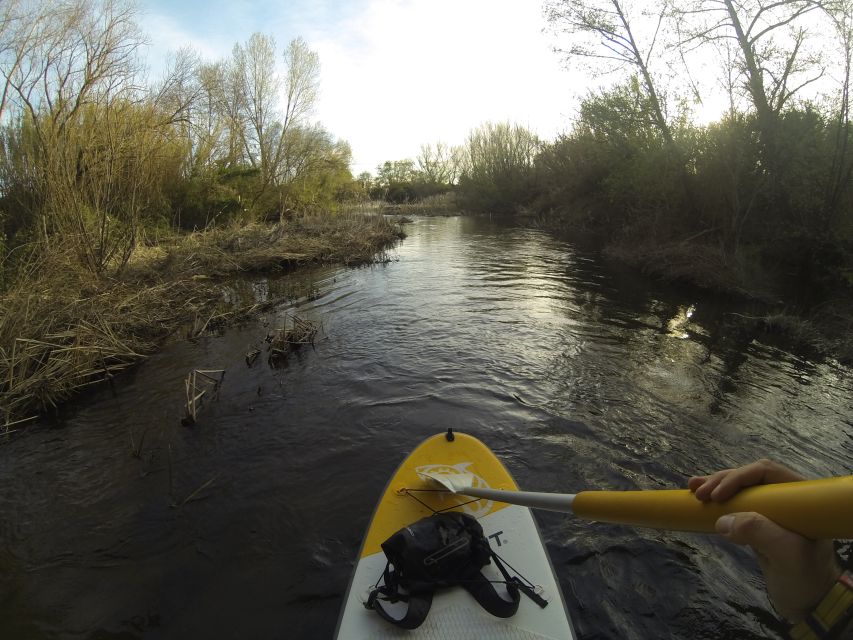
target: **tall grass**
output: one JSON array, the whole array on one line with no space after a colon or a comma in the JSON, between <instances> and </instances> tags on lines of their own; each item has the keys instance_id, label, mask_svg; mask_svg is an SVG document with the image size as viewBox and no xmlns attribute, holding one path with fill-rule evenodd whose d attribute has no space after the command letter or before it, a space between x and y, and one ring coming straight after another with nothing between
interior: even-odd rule
<instances>
[{"instance_id":1,"label":"tall grass","mask_svg":"<svg viewBox=\"0 0 853 640\"><path fill-rule=\"evenodd\" d=\"M400 238L399 228L380 216L323 216L299 219L272 226L254 225L171 236L152 246L138 246L120 275L96 274L82 266L72 250L35 248L16 270L16 275L0 297L0 429L9 429L54 408L84 388L110 378L156 350L165 338L197 318L246 317L228 308L217 280L239 272L289 270L301 264L316 262L365 263Z\"/></svg>"}]
</instances>

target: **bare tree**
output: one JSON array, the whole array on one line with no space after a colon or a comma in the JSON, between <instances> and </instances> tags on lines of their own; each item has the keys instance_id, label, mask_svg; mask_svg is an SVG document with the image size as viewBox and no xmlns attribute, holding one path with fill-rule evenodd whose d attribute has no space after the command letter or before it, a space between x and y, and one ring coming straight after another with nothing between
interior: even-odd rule
<instances>
[{"instance_id":1,"label":"bare tree","mask_svg":"<svg viewBox=\"0 0 853 640\"><path fill-rule=\"evenodd\" d=\"M254 197L255 203L273 188L295 179L310 161L315 137L306 121L316 105L319 82L319 58L301 38L293 39L284 52L286 74L282 78L276 71L276 46L273 38L255 32L244 45L236 45L224 73L224 85L220 97L220 109L228 124L229 130L239 138L241 149L239 156L257 170L261 179ZM278 106L283 102L285 107L283 113Z\"/></svg>"},{"instance_id":2,"label":"bare tree","mask_svg":"<svg viewBox=\"0 0 853 640\"><path fill-rule=\"evenodd\" d=\"M237 45L235 45L231 58L216 64L216 70L211 69L207 77L208 81L215 83L211 87L211 91L215 92L218 113L225 122L225 126L227 130L227 150L225 158L225 165L231 167L237 166L243 162L250 162L246 156L245 134L244 107L245 98L243 88L243 80L244 72L241 68Z\"/></svg>"},{"instance_id":3,"label":"bare tree","mask_svg":"<svg viewBox=\"0 0 853 640\"><path fill-rule=\"evenodd\" d=\"M227 167L235 159L229 153L231 146L228 141L230 137L227 114L221 111L221 102L224 84L224 62L209 64L198 63L194 69L195 75L194 83L197 90L196 99L190 104L188 130L188 150L189 172L194 173L212 168L217 162Z\"/></svg>"},{"instance_id":4,"label":"bare tree","mask_svg":"<svg viewBox=\"0 0 853 640\"><path fill-rule=\"evenodd\" d=\"M693 0L678 4L674 11L680 22L682 38L679 44L682 51L706 50L710 47L734 57L735 65L730 63L724 71L730 92L732 111L739 98L734 94L738 90L753 108L759 143L759 156L754 161L755 180L750 182L749 193L739 194L741 187L736 175L732 175L730 239L735 249L739 247L744 228L759 198L769 210L790 214L790 205L784 172L787 159L780 151L779 119L804 88L818 81L824 74L822 53L811 32L825 15L823 10L830 10L837 0Z\"/></svg>"},{"instance_id":5,"label":"bare tree","mask_svg":"<svg viewBox=\"0 0 853 640\"><path fill-rule=\"evenodd\" d=\"M12 87L11 78L15 75L17 66L20 62L23 52L29 48L29 33L34 27L34 20L23 11L20 0L9 0L5 5L0 14L0 69L6 69L2 71L3 79L3 87L0 96L0 123L3 123L3 117L6 112L6 107ZM28 28L24 25L29 22Z\"/></svg>"},{"instance_id":6,"label":"bare tree","mask_svg":"<svg viewBox=\"0 0 853 640\"><path fill-rule=\"evenodd\" d=\"M629 0L548 0L545 6L545 16L555 30L567 33L572 41L568 48L558 50L570 59L579 58L586 62L597 72L610 72L615 68L627 68L639 77L650 102L652 122L667 142L672 144L673 138L663 102L652 69L652 63L660 54L659 39L669 11L665 3L643 3L643 11ZM633 25L635 20L643 20L642 38Z\"/></svg>"},{"instance_id":7,"label":"bare tree","mask_svg":"<svg viewBox=\"0 0 853 640\"><path fill-rule=\"evenodd\" d=\"M244 45L235 45L233 55L234 74L238 84L235 88L236 97L240 99L241 114L244 125L243 132L243 142L246 159L261 173L263 186L267 186L273 182L275 171L275 158L278 141L273 133L276 119L277 103L279 95L280 81L275 72L275 43L274 38L255 32Z\"/></svg>"},{"instance_id":8,"label":"bare tree","mask_svg":"<svg viewBox=\"0 0 853 640\"><path fill-rule=\"evenodd\" d=\"M695 0L678 8L676 12L687 24L686 36L681 43L682 48L695 48L722 41L734 42L739 53L738 66L749 99L755 109L764 144L769 150L775 146L775 123L780 113L803 88L821 78L824 72L822 67L818 48L809 47L810 34L804 19L806 15L821 9L830 3L817 0Z\"/></svg>"},{"instance_id":9,"label":"bare tree","mask_svg":"<svg viewBox=\"0 0 853 640\"><path fill-rule=\"evenodd\" d=\"M190 124L191 112L204 93L204 88L199 79L198 70L201 64L199 54L190 48L182 48L173 54L165 72L158 83L154 87L150 100L161 109L165 122L172 123Z\"/></svg>"},{"instance_id":10,"label":"bare tree","mask_svg":"<svg viewBox=\"0 0 853 640\"><path fill-rule=\"evenodd\" d=\"M434 146L430 144L425 144L421 146L419 155L416 159L419 171L428 182L445 185L452 184L456 178L452 149L442 142L438 142Z\"/></svg>"},{"instance_id":11,"label":"bare tree","mask_svg":"<svg viewBox=\"0 0 853 640\"><path fill-rule=\"evenodd\" d=\"M308 45L302 38L298 37L290 42L283 56L287 71L284 84L286 105L283 125L285 129L293 125L300 125L314 111L319 93L319 80L320 66L318 54L310 49Z\"/></svg>"},{"instance_id":12,"label":"bare tree","mask_svg":"<svg viewBox=\"0 0 853 640\"><path fill-rule=\"evenodd\" d=\"M286 75L284 80L285 98L285 111L279 134L278 154L275 160L279 178L285 180L295 177L297 167L303 162L298 151L299 145L290 140L297 129L305 127L308 118L315 109L319 93L319 80L320 66L318 54L310 49L307 43L301 38L296 38L290 42L283 56L286 67Z\"/></svg>"},{"instance_id":13,"label":"bare tree","mask_svg":"<svg viewBox=\"0 0 853 640\"><path fill-rule=\"evenodd\" d=\"M831 19L839 43L842 60L840 87L835 119L834 146L824 209L823 233L829 232L833 221L838 213L842 194L853 176L853 162L851 162L849 145L850 139L850 82L853 69L853 2L849 0L842 0L828 12Z\"/></svg>"},{"instance_id":14,"label":"bare tree","mask_svg":"<svg viewBox=\"0 0 853 640\"><path fill-rule=\"evenodd\" d=\"M19 28L14 31L11 64L3 65L3 76L11 89L10 100L17 112L26 112L32 117L47 113L50 125L60 132L84 105L107 101L119 92L127 90L139 70L137 52L144 41L135 21L137 9L122 0L107 0L97 3L92 0L73 0L41 5L38 11L27 16L29 22L18 20Z\"/></svg>"},{"instance_id":15,"label":"bare tree","mask_svg":"<svg viewBox=\"0 0 853 640\"><path fill-rule=\"evenodd\" d=\"M508 178L525 181L529 180L533 174L535 157L541 146L541 141L534 133L519 125L507 122L495 124L488 122L470 132L466 141L467 161L467 174L471 177L499 181Z\"/></svg>"}]
</instances>

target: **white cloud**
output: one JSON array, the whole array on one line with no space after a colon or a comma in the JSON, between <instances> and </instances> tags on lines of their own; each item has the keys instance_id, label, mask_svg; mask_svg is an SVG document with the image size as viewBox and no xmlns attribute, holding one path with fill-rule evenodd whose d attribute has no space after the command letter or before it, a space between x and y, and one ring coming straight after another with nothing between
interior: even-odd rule
<instances>
[{"instance_id":1,"label":"white cloud","mask_svg":"<svg viewBox=\"0 0 853 640\"><path fill-rule=\"evenodd\" d=\"M545 25L539 2L528 0L379 0L262 2L243 0L187 5L169 4L169 0L147 0L148 10L141 22L150 39L149 63L155 76L163 69L167 53L189 45L210 61L229 55L234 42L244 42L255 30L275 36L280 48L299 34L319 53L321 64L321 100L315 116L337 137L347 140L353 148L355 171L372 170L383 161L417 156L421 143L461 143L469 131L483 122L509 120L523 124L547 138L565 128L575 108L578 80L565 71L542 31Z\"/></svg>"},{"instance_id":2,"label":"white cloud","mask_svg":"<svg viewBox=\"0 0 853 640\"><path fill-rule=\"evenodd\" d=\"M335 33L320 31L305 36L319 52L322 66L322 102L317 115L333 133L351 142L357 171L372 170L382 161L416 156L421 144L442 141L452 144L461 143L472 128L486 121L512 120L525 125L549 138L565 127L574 105L571 76L561 68L558 56L550 50L548 40L541 32L544 22L537 2L482 0L434 0L428 1L372 0L361 14L340 23Z\"/></svg>"}]
</instances>

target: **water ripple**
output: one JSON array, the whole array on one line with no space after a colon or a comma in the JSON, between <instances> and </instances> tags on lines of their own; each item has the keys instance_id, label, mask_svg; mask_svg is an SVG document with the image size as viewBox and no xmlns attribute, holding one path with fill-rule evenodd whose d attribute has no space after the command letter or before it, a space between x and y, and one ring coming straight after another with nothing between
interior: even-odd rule
<instances>
[{"instance_id":1,"label":"water ripple","mask_svg":"<svg viewBox=\"0 0 853 640\"><path fill-rule=\"evenodd\" d=\"M229 295L257 300L292 299L259 322L231 329L222 337L175 343L117 383L116 390L97 390L60 420L35 426L0 442L0 627L3 637L329 637L355 553L379 492L403 455L425 437L449 427L479 436L498 452L523 488L551 491L682 486L688 476L770 455L814 475L849 472L853 458L853 375L837 363L814 362L725 322L734 304L651 282L537 231L502 227L488 220L464 218L416 220L392 263L354 270L317 269L301 277L234 284ZM757 638L780 632L748 553L709 537L636 530L545 513L538 516L580 635L591 638ZM269 325L294 311L323 324L324 339L293 357L280 369L244 364L247 347L261 343ZM194 428L179 426L185 372L197 367L226 368L226 382Z\"/></svg>"}]
</instances>

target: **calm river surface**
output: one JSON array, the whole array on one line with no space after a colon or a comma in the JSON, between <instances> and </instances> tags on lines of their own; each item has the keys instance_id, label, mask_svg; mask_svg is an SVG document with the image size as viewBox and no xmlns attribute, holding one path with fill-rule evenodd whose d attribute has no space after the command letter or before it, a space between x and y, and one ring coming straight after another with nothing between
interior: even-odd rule
<instances>
[{"instance_id":1,"label":"calm river surface","mask_svg":"<svg viewBox=\"0 0 853 640\"><path fill-rule=\"evenodd\" d=\"M737 327L731 314L750 312L614 268L540 232L465 218L417 219L387 264L353 270L320 269L298 279L237 283L231 295L260 300L289 293L303 297L255 322L195 342L177 341L117 382L76 404L61 421L36 425L0 439L0 638L330 638L355 555L375 502L397 463L424 438L449 427L478 436L498 453L524 489L547 491L679 487L692 475L771 456L812 475L849 473L853 465L853 372L835 363L809 360ZM538 516L580 638L776 638L782 628L773 616L750 554L709 536L643 531L547 513ZM244 355L291 309L323 325L323 339L274 370L262 356L249 368ZM191 429L180 425L186 374L193 368L227 369L221 392Z\"/></svg>"}]
</instances>

